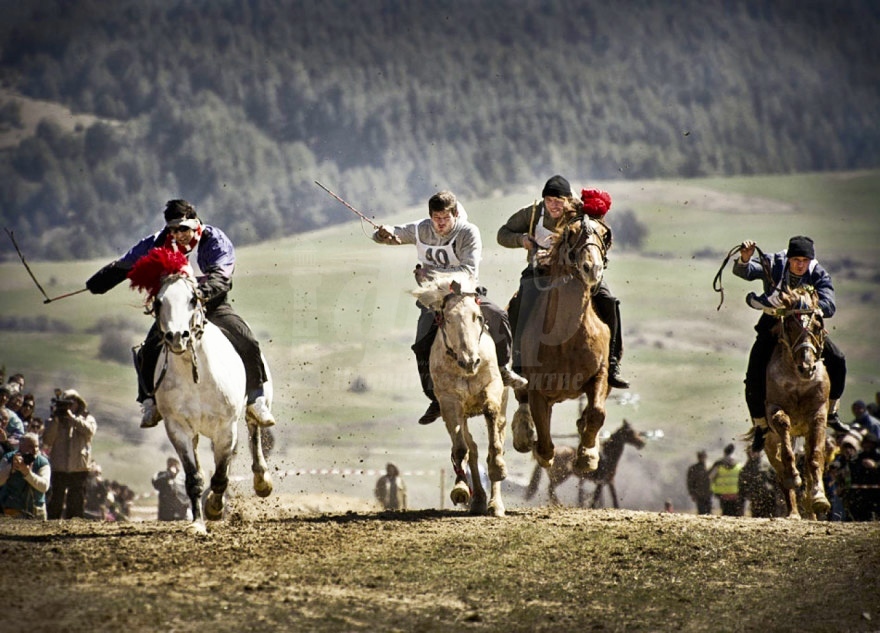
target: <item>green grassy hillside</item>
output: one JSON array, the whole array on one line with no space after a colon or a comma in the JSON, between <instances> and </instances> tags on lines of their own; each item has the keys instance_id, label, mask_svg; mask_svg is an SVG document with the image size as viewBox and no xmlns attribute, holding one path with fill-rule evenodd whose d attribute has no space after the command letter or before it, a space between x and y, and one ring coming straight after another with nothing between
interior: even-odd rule
<instances>
[{"instance_id":1,"label":"green grassy hillside","mask_svg":"<svg viewBox=\"0 0 880 633\"><path fill-rule=\"evenodd\" d=\"M665 435L639 452L626 452L618 477L623 506L642 509L659 508L668 496L684 509L683 472L701 446L714 454L749 427L742 380L757 314L743 303L745 292L758 289L724 271L725 301L721 308L711 283L726 253L746 237L768 252L783 249L790 234L809 234L816 240L818 258L834 276L839 312L827 325L847 356L850 375L844 400L845 419L853 399L870 399L880 387L880 363L875 313L880 293L880 261L876 210L880 195L878 172L700 180L589 183L610 190L613 200L612 214L631 208L649 230L642 253L613 251L607 280L621 300L626 345L624 367L634 386L628 394L614 392L605 427L613 431L625 417L640 430L662 429ZM369 497L375 477L358 473L316 476L291 472L308 468L377 469L394 460L409 477L413 507L438 506L440 469L448 469L448 439L441 423L421 428L415 421L425 407L410 351L417 312L411 295L414 248L376 246L357 221L349 225L239 249L234 304L259 335L276 381L277 449L270 460L289 491L332 492ZM40 317L70 324L73 333L45 333L5 328L0 359L9 373L24 372L43 412L55 387L75 387L85 395L99 422L95 455L108 477L124 480L138 490L149 491L149 476L161 467L170 448L162 430L138 430L134 373L128 365L98 359L99 334L87 333L102 316L122 316L148 329L150 319L142 314L139 296L122 285L103 297L83 294L46 305L22 265L13 261L0 265L3 322ZM485 252L480 276L495 301L504 304L516 288L525 253L496 246L495 230L517 209L531 202L541 189L537 182L533 189L482 200L462 200L472 221L482 228ZM77 289L105 260L30 264L51 297ZM386 212L359 200L355 206L389 224L423 216L424 208ZM552 430L560 436L574 433L575 402L556 407ZM534 466L530 456L515 453L507 440L511 481L522 481ZM366 392L349 390L354 379L366 381ZM235 470L246 474L248 465L242 454Z\"/></svg>"}]
</instances>

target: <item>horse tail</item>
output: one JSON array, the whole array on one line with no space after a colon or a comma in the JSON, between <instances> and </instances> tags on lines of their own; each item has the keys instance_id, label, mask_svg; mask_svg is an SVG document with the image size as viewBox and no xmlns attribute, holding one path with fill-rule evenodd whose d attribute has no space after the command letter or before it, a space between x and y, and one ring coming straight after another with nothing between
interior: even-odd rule
<instances>
[{"instance_id":1,"label":"horse tail","mask_svg":"<svg viewBox=\"0 0 880 633\"><path fill-rule=\"evenodd\" d=\"M537 492L539 485L543 468L537 463L525 493L525 500L531 500Z\"/></svg>"}]
</instances>

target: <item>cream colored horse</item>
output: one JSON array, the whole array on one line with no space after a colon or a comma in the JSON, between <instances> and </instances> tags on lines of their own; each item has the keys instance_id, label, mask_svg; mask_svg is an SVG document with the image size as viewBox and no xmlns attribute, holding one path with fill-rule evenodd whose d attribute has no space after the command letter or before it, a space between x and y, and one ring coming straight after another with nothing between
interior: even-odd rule
<instances>
[{"instance_id":1,"label":"cream colored horse","mask_svg":"<svg viewBox=\"0 0 880 633\"><path fill-rule=\"evenodd\" d=\"M441 413L452 442L451 458L456 481L450 495L454 504L469 504L471 513L504 516L505 510L501 494L501 482L508 475L504 460L505 414L507 395L499 371L494 343L486 328L478 301L474 282L469 276L461 274L441 274L413 292L419 303L438 314L439 328L431 350L430 371ZM489 441L487 461L491 492L489 501L480 479L477 446L468 427L468 418L483 414L486 421ZM464 464L469 466L473 491L469 487Z\"/></svg>"}]
</instances>

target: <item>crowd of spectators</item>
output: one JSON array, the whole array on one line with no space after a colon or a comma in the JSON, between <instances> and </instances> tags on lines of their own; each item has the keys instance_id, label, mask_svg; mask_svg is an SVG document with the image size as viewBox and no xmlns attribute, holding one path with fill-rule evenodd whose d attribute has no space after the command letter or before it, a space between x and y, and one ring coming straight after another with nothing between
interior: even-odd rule
<instances>
[{"instance_id":1,"label":"crowd of spectators","mask_svg":"<svg viewBox=\"0 0 880 633\"><path fill-rule=\"evenodd\" d=\"M86 518L113 521L128 521L136 495L129 487L118 482L104 480L100 466L92 459L91 446L98 425L84 398L74 389L56 390L44 418L37 415L38 406L34 395L26 391L25 377L19 373L6 378L4 372L0 372L0 514L17 518L56 519Z\"/></svg>"}]
</instances>

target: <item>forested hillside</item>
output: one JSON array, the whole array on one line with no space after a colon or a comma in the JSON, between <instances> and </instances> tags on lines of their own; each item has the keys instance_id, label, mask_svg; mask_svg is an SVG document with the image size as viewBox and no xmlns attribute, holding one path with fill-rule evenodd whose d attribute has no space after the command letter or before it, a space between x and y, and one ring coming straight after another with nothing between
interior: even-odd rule
<instances>
[{"instance_id":1,"label":"forested hillside","mask_svg":"<svg viewBox=\"0 0 880 633\"><path fill-rule=\"evenodd\" d=\"M880 5L873 0L682 0L674 3L649 0L418 0L349 1L165 0L1 0L0 78L7 89L101 117L97 123L71 131L47 120L22 142L0 150L0 220L17 233L29 257L58 259L114 254L157 225L165 199L182 196L194 202L207 220L223 227L239 245L352 219L351 213L313 185L317 178L373 216L423 200L438 188L451 188L465 198L544 179L557 171L584 185L593 179L781 173L878 167L880 159ZM0 103L0 132L22 125L21 107Z\"/></svg>"}]
</instances>

